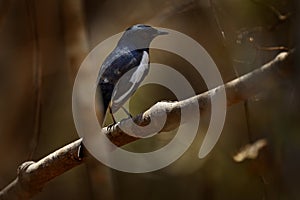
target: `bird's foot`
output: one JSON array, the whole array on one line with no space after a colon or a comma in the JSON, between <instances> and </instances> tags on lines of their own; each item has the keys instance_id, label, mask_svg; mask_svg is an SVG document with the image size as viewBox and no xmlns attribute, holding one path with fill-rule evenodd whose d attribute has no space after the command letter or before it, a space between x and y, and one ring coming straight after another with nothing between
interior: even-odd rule
<instances>
[{"instance_id":1,"label":"bird's foot","mask_svg":"<svg viewBox=\"0 0 300 200\"><path fill-rule=\"evenodd\" d=\"M107 131L111 132L109 131L113 130L114 127L117 123L114 122L114 123L108 125L107 127Z\"/></svg>"}]
</instances>

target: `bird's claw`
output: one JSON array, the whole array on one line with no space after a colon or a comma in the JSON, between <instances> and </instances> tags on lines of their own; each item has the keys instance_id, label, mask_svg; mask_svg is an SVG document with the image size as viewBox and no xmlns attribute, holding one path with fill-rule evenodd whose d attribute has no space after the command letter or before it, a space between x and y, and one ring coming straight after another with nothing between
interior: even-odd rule
<instances>
[{"instance_id":1,"label":"bird's claw","mask_svg":"<svg viewBox=\"0 0 300 200\"><path fill-rule=\"evenodd\" d=\"M113 124L109 124L107 127L107 131L109 131L109 133L112 129L113 131L113 129L116 124L117 123L111 123Z\"/></svg>"}]
</instances>

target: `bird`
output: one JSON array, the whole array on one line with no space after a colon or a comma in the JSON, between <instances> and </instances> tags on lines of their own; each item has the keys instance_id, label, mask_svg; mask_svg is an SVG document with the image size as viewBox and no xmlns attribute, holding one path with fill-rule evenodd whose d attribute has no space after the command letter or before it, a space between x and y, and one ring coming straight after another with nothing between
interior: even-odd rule
<instances>
[{"instance_id":1,"label":"bird","mask_svg":"<svg viewBox=\"0 0 300 200\"><path fill-rule=\"evenodd\" d=\"M123 108L123 104L129 99L137 89L148 73L150 64L149 55L149 47L152 40L158 36L168 34L168 32L156 29L149 25L141 24L136 24L126 29L113 50L106 58L102 64L98 74L97 83L96 95L102 99L104 116L108 110L112 117L114 124L117 124L113 114L121 108L131 117L130 113Z\"/></svg>"}]
</instances>

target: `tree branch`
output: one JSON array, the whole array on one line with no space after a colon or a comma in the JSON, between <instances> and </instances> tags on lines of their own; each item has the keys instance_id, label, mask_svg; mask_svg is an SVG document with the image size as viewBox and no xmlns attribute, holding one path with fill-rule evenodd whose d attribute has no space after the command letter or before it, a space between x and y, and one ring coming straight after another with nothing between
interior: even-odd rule
<instances>
[{"instance_id":1,"label":"tree branch","mask_svg":"<svg viewBox=\"0 0 300 200\"><path fill-rule=\"evenodd\" d=\"M274 59L257 69L236 79L214 89L182 101L172 102L159 102L145 112L133 118L135 123L142 126L148 125L151 119L159 119L158 112L167 112L167 118L166 123L161 131L168 131L177 127L180 119L180 110L189 108L193 103L198 102L200 111L204 111L209 107L211 97L219 92L221 87L225 87L227 98L227 105L230 106L248 99L260 92L269 89L274 79L284 76L291 72L292 62L295 55L294 51L279 53ZM83 163L89 155L82 145L82 138L54 152L37 162L28 161L22 164L17 171L17 178L0 192L0 200L11 199L27 199L33 196L41 190L48 181ZM130 127L130 119L124 119L109 129L104 127L104 132L113 143L119 147L139 139L138 137L129 136L120 129L120 125Z\"/></svg>"},{"instance_id":2,"label":"tree branch","mask_svg":"<svg viewBox=\"0 0 300 200\"><path fill-rule=\"evenodd\" d=\"M78 165L83 163L81 143L82 139L80 139L63 147L50 154L37 162L29 161L24 163L20 165L17 171L17 175L16 179L0 192L0 200L13 199L28 199L43 189L44 185L52 179L58 176L72 168Z\"/></svg>"},{"instance_id":3,"label":"tree branch","mask_svg":"<svg viewBox=\"0 0 300 200\"><path fill-rule=\"evenodd\" d=\"M221 87L225 87L227 99L227 105L230 106L248 99L262 91L269 89L274 79L279 76L282 76L290 71L292 58L291 57L295 54L293 49L291 52L283 52L279 54L271 61L259 68L251 72L229 82L224 85L182 101L172 102L159 102L143 113L135 117L133 120L137 125L144 126L150 123L150 119L160 120L161 116L157 113L166 112L167 118L165 125L159 132L174 130L179 125L180 115L180 109L188 109L196 102L198 102L199 108L201 113L209 107L211 97L221 91ZM131 119L125 119L115 125L110 129L104 128L106 134L113 143L119 147L141 138L131 136L123 132L120 127L130 127L131 123Z\"/></svg>"}]
</instances>

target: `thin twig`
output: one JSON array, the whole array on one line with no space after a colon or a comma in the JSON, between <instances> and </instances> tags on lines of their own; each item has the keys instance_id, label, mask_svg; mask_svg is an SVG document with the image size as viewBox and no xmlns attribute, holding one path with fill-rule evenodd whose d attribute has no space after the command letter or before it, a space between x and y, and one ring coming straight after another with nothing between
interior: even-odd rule
<instances>
[{"instance_id":1,"label":"thin twig","mask_svg":"<svg viewBox=\"0 0 300 200\"><path fill-rule=\"evenodd\" d=\"M209 0L212 11L212 12L214 16L215 21L220 32L223 40L223 45L226 46L226 37L225 32L221 24L217 11L215 4L213 1L214 0Z\"/></svg>"},{"instance_id":2,"label":"thin twig","mask_svg":"<svg viewBox=\"0 0 300 200\"><path fill-rule=\"evenodd\" d=\"M28 156L28 159L32 159L36 151L38 144L40 136L41 128L42 103L42 67L40 63L40 52L39 37L37 25L37 20L36 11L35 0L26 0L27 13L28 15L31 27L31 32L33 44L33 58L34 86L35 100L34 105L35 109L34 126L34 131L30 144L30 149L31 149Z\"/></svg>"},{"instance_id":3,"label":"thin twig","mask_svg":"<svg viewBox=\"0 0 300 200\"><path fill-rule=\"evenodd\" d=\"M255 28L251 30L247 30L243 29L244 30L239 31L238 36L237 43L240 44L243 42L241 41L245 41L253 46L253 48L257 50L255 54L254 58L250 63L248 60L248 62L237 59L233 59L233 61L237 63L241 63L249 65L254 63L256 58L259 53L259 51L288 51L289 49L288 47L282 46L260 46L257 42L256 44L255 40L253 36L247 36L251 33L262 30L261 29L261 27L255 27ZM235 70L236 75L237 74L237 70ZM245 38L246 37L248 38Z\"/></svg>"},{"instance_id":4,"label":"thin twig","mask_svg":"<svg viewBox=\"0 0 300 200\"><path fill-rule=\"evenodd\" d=\"M289 48L282 46L275 46L267 47L258 45L255 41L253 37L249 37L248 40L254 47L255 49L265 51L288 51Z\"/></svg>"},{"instance_id":5,"label":"thin twig","mask_svg":"<svg viewBox=\"0 0 300 200\"><path fill-rule=\"evenodd\" d=\"M255 3L259 4L265 7L269 10L276 16L277 22L276 22L267 29L272 30L273 30L279 25L288 20L292 15L292 13L290 12L286 14L283 14L277 9L273 6L263 1L259 0L250 0L253 1Z\"/></svg>"},{"instance_id":6,"label":"thin twig","mask_svg":"<svg viewBox=\"0 0 300 200\"><path fill-rule=\"evenodd\" d=\"M283 14L277 9L273 6L269 4L266 3L266 2L259 0L251 0L255 3L262 5L271 11L276 16L279 21L284 21L288 19L291 15L291 13Z\"/></svg>"}]
</instances>

